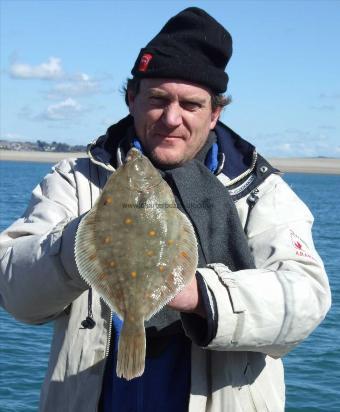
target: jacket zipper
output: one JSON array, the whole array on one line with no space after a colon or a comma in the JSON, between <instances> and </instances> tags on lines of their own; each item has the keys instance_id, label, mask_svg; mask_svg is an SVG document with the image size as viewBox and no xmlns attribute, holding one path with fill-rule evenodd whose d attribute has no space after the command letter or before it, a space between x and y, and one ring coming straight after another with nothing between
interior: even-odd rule
<instances>
[{"instance_id":1,"label":"jacket zipper","mask_svg":"<svg viewBox=\"0 0 340 412\"><path fill-rule=\"evenodd\" d=\"M112 313L111 309L109 309L110 317L109 325L108 338L107 345L105 353L106 360L109 354L111 341L112 325Z\"/></svg>"},{"instance_id":2,"label":"jacket zipper","mask_svg":"<svg viewBox=\"0 0 340 412\"><path fill-rule=\"evenodd\" d=\"M248 169L244 172L235 178L229 181L227 185L226 186L228 187L233 185L240 181L250 174L255 168L256 163L257 161L258 155L255 149L253 152L252 159L252 163L249 169Z\"/></svg>"},{"instance_id":3,"label":"jacket zipper","mask_svg":"<svg viewBox=\"0 0 340 412\"><path fill-rule=\"evenodd\" d=\"M248 231L248 226L251 212L257 202L259 198L257 195L259 191L257 188L252 191L251 192L246 201L247 201L248 205L248 210L245 224L244 229L244 231L247 235Z\"/></svg>"}]
</instances>

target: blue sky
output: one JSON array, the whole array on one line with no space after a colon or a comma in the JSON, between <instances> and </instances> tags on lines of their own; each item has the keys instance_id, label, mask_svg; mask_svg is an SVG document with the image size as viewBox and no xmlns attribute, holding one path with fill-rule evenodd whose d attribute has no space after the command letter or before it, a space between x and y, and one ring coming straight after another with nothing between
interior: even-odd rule
<instances>
[{"instance_id":1,"label":"blue sky","mask_svg":"<svg viewBox=\"0 0 340 412\"><path fill-rule=\"evenodd\" d=\"M195 6L203 8L227 28L233 37L234 53L227 70L230 78L228 92L234 101L223 113L222 120L243 137L255 144L264 156L340 156L340 55L339 51L340 33L340 1L222 1L96 1L48 0L32 1L0 0L1 10L0 79L1 121L0 138L12 140L38 140L67 142L71 144L86 144L105 132L107 127L128 113L120 90L132 67L140 49L156 34L170 17L186 7Z\"/></svg>"}]
</instances>

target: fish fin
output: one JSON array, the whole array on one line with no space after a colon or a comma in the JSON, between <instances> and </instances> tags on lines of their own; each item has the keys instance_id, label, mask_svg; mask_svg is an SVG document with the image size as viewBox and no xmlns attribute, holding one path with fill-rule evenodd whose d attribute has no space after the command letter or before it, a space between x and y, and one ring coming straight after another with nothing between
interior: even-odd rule
<instances>
[{"instance_id":1,"label":"fish fin","mask_svg":"<svg viewBox=\"0 0 340 412\"><path fill-rule=\"evenodd\" d=\"M137 323L133 323L128 321L124 321L122 329L119 338L117 360L116 373L118 377L122 377L128 380L141 376L143 374L145 366L146 344L145 330L144 325L144 320L142 319Z\"/></svg>"},{"instance_id":2,"label":"fish fin","mask_svg":"<svg viewBox=\"0 0 340 412\"><path fill-rule=\"evenodd\" d=\"M157 297L157 301L159 304L156 309L146 316L146 320L148 320L157 313L167 304L191 281L195 274L198 262L198 252L196 236L194 229L190 221L185 214L179 211L179 227L182 227L181 231L181 235L177 243L177 252L176 263L172 269L167 282L159 287L153 294Z\"/></svg>"},{"instance_id":3,"label":"fish fin","mask_svg":"<svg viewBox=\"0 0 340 412\"><path fill-rule=\"evenodd\" d=\"M196 271L198 262L198 246L195 231L190 221L186 215L181 212L179 215L182 220L182 234L181 238L178 243L179 254L178 258L178 262L176 266L176 270L179 271L182 267L183 269L182 271L184 280L184 285L188 284L194 275Z\"/></svg>"},{"instance_id":4,"label":"fish fin","mask_svg":"<svg viewBox=\"0 0 340 412\"><path fill-rule=\"evenodd\" d=\"M122 314L120 309L114 305L112 297L109 295L112 293L108 288L99 290L97 287L98 283L98 279L103 272L99 261L96 257L96 253L94 233L94 227L95 223L94 216L94 209L92 209L80 222L77 229L75 241L75 250L74 250L76 262L80 275L90 287L97 291L108 306L122 319Z\"/></svg>"}]
</instances>

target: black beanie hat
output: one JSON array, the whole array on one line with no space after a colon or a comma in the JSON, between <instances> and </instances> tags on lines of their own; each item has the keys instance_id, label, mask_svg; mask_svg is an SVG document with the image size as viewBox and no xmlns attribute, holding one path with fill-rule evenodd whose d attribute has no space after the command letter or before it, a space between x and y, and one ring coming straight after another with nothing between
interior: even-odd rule
<instances>
[{"instance_id":1,"label":"black beanie hat","mask_svg":"<svg viewBox=\"0 0 340 412\"><path fill-rule=\"evenodd\" d=\"M182 11L170 19L156 36L140 52L131 72L134 77L141 78L176 78L203 85L209 88L215 93L223 93L227 90L228 76L224 71L232 54L232 38L224 27L203 10L195 7L191 7Z\"/></svg>"}]
</instances>

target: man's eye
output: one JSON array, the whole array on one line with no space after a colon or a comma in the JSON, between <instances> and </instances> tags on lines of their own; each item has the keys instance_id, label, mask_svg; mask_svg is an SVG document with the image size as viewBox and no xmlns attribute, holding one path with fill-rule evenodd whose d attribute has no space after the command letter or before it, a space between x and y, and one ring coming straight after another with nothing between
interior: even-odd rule
<instances>
[{"instance_id":1,"label":"man's eye","mask_svg":"<svg viewBox=\"0 0 340 412\"><path fill-rule=\"evenodd\" d=\"M181 105L185 110L194 111L199 109L200 107L201 109L201 104L200 104L196 102L184 101L186 102L182 102Z\"/></svg>"},{"instance_id":2,"label":"man's eye","mask_svg":"<svg viewBox=\"0 0 340 412\"><path fill-rule=\"evenodd\" d=\"M160 106L158 105L163 105L167 102L166 101L164 98L160 97L151 96L149 99L150 104Z\"/></svg>"}]
</instances>

